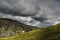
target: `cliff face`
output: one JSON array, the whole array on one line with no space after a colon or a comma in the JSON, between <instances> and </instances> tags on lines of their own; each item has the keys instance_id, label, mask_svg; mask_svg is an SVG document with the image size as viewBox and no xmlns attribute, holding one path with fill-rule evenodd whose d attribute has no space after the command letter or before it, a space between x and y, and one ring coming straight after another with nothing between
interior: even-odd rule
<instances>
[{"instance_id":1,"label":"cliff face","mask_svg":"<svg viewBox=\"0 0 60 40\"><path fill-rule=\"evenodd\" d=\"M32 30L39 29L37 27L29 26L18 22L14 20L2 18L0 18L0 38L2 38L12 36L19 35L25 32L27 32Z\"/></svg>"}]
</instances>

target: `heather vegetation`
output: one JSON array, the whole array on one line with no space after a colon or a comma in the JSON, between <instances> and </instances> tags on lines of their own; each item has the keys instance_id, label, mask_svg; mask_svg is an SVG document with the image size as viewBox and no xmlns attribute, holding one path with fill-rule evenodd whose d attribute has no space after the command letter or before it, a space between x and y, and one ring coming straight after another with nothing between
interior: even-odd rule
<instances>
[{"instance_id":1,"label":"heather vegetation","mask_svg":"<svg viewBox=\"0 0 60 40\"><path fill-rule=\"evenodd\" d=\"M25 32L28 32L39 28L35 27L34 27L23 24L14 20L8 19L3 18L5 19L1 18L0 18L0 38L8 37L12 36L19 35Z\"/></svg>"},{"instance_id":2,"label":"heather vegetation","mask_svg":"<svg viewBox=\"0 0 60 40\"><path fill-rule=\"evenodd\" d=\"M34 30L32 30L28 32L23 33L20 35L21 34L13 36L4 38L0 38L0 40L60 40L60 24L58 24L56 25L45 28L41 28ZM28 25L28 27L29 27L29 26Z\"/></svg>"}]
</instances>

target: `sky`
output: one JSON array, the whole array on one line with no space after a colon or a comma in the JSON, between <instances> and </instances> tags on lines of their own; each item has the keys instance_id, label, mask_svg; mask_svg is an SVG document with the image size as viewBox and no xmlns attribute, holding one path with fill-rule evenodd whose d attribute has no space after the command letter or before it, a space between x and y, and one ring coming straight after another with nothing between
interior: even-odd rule
<instances>
[{"instance_id":1,"label":"sky","mask_svg":"<svg viewBox=\"0 0 60 40\"><path fill-rule=\"evenodd\" d=\"M44 27L54 25L60 23L60 0L0 0L0 18L6 18L10 19L15 20L28 25L40 27Z\"/></svg>"}]
</instances>

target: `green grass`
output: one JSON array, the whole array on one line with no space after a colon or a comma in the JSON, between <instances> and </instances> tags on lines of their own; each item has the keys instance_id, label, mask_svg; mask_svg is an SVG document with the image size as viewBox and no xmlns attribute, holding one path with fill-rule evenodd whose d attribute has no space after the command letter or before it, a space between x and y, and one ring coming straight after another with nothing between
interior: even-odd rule
<instances>
[{"instance_id":1,"label":"green grass","mask_svg":"<svg viewBox=\"0 0 60 40\"><path fill-rule=\"evenodd\" d=\"M21 35L19 35L7 38L1 38L0 40L37 40L38 37L41 31L40 32L40 28L39 30L35 30L30 32L24 33ZM35 39L35 37L36 37L36 38Z\"/></svg>"},{"instance_id":2,"label":"green grass","mask_svg":"<svg viewBox=\"0 0 60 40\"><path fill-rule=\"evenodd\" d=\"M0 40L60 40L60 24L57 24L57 25L46 28L42 29L35 30L28 32L24 33L21 35L19 35L11 37L5 38L1 38Z\"/></svg>"},{"instance_id":3,"label":"green grass","mask_svg":"<svg viewBox=\"0 0 60 40\"><path fill-rule=\"evenodd\" d=\"M37 27L26 25L15 20L8 19L4 18L0 18L0 38L9 37L19 35L23 33L22 31L27 32L38 29L40 28Z\"/></svg>"}]
</instances>

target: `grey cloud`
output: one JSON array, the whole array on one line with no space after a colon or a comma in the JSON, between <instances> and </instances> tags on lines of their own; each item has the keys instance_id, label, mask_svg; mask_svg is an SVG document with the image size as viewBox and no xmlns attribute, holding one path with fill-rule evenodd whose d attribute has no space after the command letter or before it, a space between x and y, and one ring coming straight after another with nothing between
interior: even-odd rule
<instances>
[{"instance_id":1,"label":"grey cloud","mask_svg":"<svg viewBox=\"0 0 60 40\"><path fill-rule=\"evenodd\" d=\"M13 15L22 15L22 16L36 16L36 15L41 16L41 14L46 14L46 15L55 14L53 13L54 12L56 11L57 12L58 10L55 10L55 8L57 8L58 7L60 3L58 4L55 1L57 1L57 0L1 0L2 2L0 3L3 6L3 8L1 8L2 11L1 12L4 12L5 11L7 14L13 14ZM6 9L10 10L8 11L8 13L6 12ZM48 10L50 11L49 13ZM51 6L50 8L49 6ZM52 7L53 9L51 9ZM2 10L5 9L5 10ZM52 13L51 10L52 10ZM57 5L56 4L57 4ZM57 6L57 7L56 6ZM46 10L46 11L45 11ZM11 12L11 13L10 13ZM35 14L35 15L34 15Z\"/></svg>"},{"instance_id":2,"label":"grey cloud","mask_svg":"<svg viewBox=\"0 0 60 40\"><path fill-rule=\"evenodd\" d=\"M53 20L54 18L54 20L60 17L60 0L0 0L0 10L1 14L0 15L3 14L8 15L6 14L11 15L14 17L15 16L21 16L28 17L29 16L35 20L42 22L46 21L47 20L51 20L49 19Z\"/></svg>"}]
</instances>

